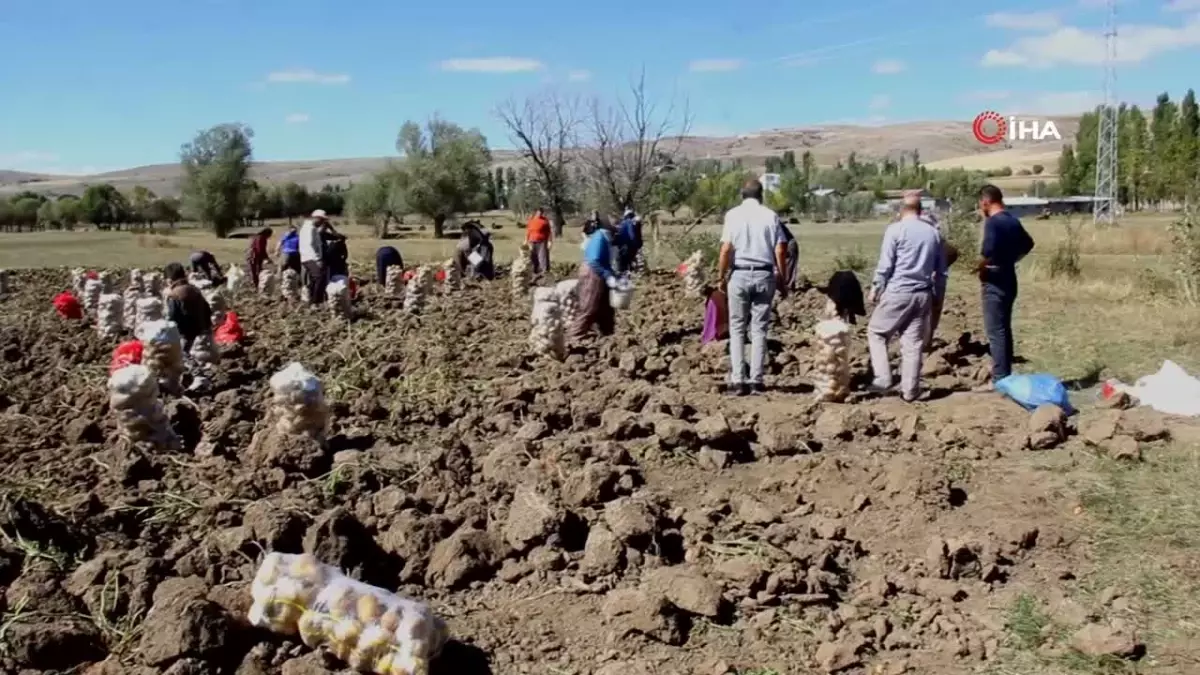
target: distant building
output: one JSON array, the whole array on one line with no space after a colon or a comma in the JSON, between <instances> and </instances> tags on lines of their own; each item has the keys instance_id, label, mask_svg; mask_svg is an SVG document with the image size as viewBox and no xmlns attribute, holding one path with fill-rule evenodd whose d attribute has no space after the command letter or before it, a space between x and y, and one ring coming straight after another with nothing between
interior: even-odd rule
<instances>
[{"instance_id":1,"label":"distant building","mask_svg":"<svg viewBox=\"0 0 1200 675\"><path fill-rule=\"evenodd\" d=\"M781 180L780 175L776 173L764 173L757 178L763 187L764 192L772 192L779 189Z\"/></svg>"},{"instance_id":2,"label":"distant building","mask_svg":"<svg viewBox=\"0 0 1200 675\"><path fill-rule=\"evenodd\" d=\"M833 188L827 188L819 187L810 191L811 195L818 198L823 197L839 198L845 195L840 191Z\"/></svg>"},{"instance_id":3,"label":"distant building","mask_svg":"<svg viewBox=\"0 0 1200 675\"><path fill-rule=\"evenodd\" d=\"M1061 215L1077 213L1091 213L1098 198L1085 195L1077 195L1052 198L1046 198L1022 196L1005 198L1005 206L1008 211L1019 218L1032 217L1047 213L1053 215Z\"/></svg>"}]
</instances>

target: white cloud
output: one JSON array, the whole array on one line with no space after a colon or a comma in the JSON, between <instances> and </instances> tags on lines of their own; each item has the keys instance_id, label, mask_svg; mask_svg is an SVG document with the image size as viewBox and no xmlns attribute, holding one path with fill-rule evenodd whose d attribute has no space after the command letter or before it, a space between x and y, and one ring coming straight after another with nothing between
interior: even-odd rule
<instances>
[{"instance_id":1,"label":"white cloud","mask_svg":"<svg viewBox=\"0 0 1200 675\"><path fill-rule=\"evenodd\" d=\"M1163 7L1164 11L1171 12L1179 12L1200 11L1200 0L1172 0Z\"/></svg>"},{"instance_id":2,"label":"white cloud","mask_svg":"<svg viewBox=\"0 0 1200 675\"><path fill-rule=\"evenodd\" d=\"M988 26L1012 30L1035 31L1051 30L1061 25L1057 14L1049 12L1012 13L1000 12L987 15L984 20Z\"/></svg>"},{"instance_id":3,"label":"white cloud","mask_svg":"<svg viewBox=\"0 0 1200 675\"><path fill-rule=\"evenodd\" d=\"M903 72L906 68L906 64L900 60L890 59L883 59L875 62L872 66L872 72L879 74L897 74Z\"/></svg>"},{"instance_id":4,"label":"white cloud","mask_svg":"<svg viewBox=\"0 0 1200 675\"><path fill-rule=\"evenodd\" d=\"M268 73L267 82L274 83L294 83L328 85L343 85L349 83L352 78L347 74L322 73L309 69L294 69Z\"/></svg>"},{"instance_id":5,"label":"white cloud","mask_svg":"<svg viewBox=\"0 0 1200 675\"><path fill-rule=\"evenodd\" d=\"M289 124L300 124L308 122L310 120L310 116L305 113L293 113L285 116L285 122Z\"/></svg>"},{"instance_id":6,"label":"white cloud","mask_svg":"<svg viewBox=\"0 0 1200 675\"><path fill-rule=\"evenodd\" d=\"M531 72L545 69L545 64L535 59L515 57L492 57L490 58L457 58L445 60L440 63L440 70L455 72L496 73L510 73Z\"/></svg>"},{"instance_id":7,"label":"white cloud","mask_svg":"<svg viewBox=\"0 0 1200 675\"><path fill-rule=\"evenodd\" d=\"M583 82L591 80L591 73L586 70L573 70L568 73L568 81L573 82Z\"/></svg>"},{"instance_id":8,"label":"white cloud","mask_svg":"<svg viewBox=\"0 0 1200 675\"><path fill-rule=\"evenodd\" d=\"M1095 66L1103 63L1106 55L1105 39L1100 31L1086 31L1074 26L1065 26L1045 35L1020 38L1003 50L989 50L982 59L981 65L991 67L1016 66L1030 68L1047 68L1060 65L1075 66ZM1200 16L1194 16L1179 27L1160 25L1131 25L1118 27L1116 58L1118 63L1140 63L1163 53L1200 46Z\"/></svg>"},{"instance_id":9,"label":"white cloud","mask_svg":"<svg viewBox=\"0 0 1200 675\"><path fill-rule=\"evenodd\" d=\"M879 111L884 110L890 107L892 103L890 96L882 94L877 94L871 98L868 108L872 111Z\"/></svg>"},{"instance_id":10,"label":"white cloud","mask_svg":"<svg viewBox=\"0 0 1200 675\"><path fill-rule=\"evenodd\" d=\"M745 65L745 61L741 59L729 58L724 59L700 59L691 61L688 66L689 71L694 72L730 72L738 70Z\"/></svg>"}]
</instances>

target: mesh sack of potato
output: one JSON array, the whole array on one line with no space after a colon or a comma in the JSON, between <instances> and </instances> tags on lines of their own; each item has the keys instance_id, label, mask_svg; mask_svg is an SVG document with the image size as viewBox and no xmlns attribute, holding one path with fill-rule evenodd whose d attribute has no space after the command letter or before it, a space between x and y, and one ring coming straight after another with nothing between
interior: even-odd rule
<instances>
[{"instance_id":1,"label":"mesh sack of potato","mask_svg":"<svg viewBox=\"0 0 1200 675\"><path fill-rule=\"evenodd\" d=\"M529 289L532 282L532 274L528 247L523 245L513 262L510 269L512 294L515 299L524 300L528 297Z\"/></svg>"},{"instance_id":2,"label":"mesh sack of potato","mask_svg":"<svg viewBox=\"0 0 1200 675\"><path fill-rule=\"evenodd\" d=\"M150 272L143 275L142 291L144 296L149 297L158 298L162 296L164 288L164 281L161 272Z\"/></svg>"},{"instance_id":3,"label":"mesh sack of potato","mask_svg":"<svg viewBox=\"0 0 1200 675\"><path fill-rule=\"evenodd\" d=\"M259 285L258 290L261 295L269 298L278 294L280 285L278 276L272 270L263 270L259 276Z\"/></svg>"},{"instance_id":4,"label":"mesh sack of potato","mask_svg":"<svg viewBox=\"0 0 1200 675\"><path fill-rule=\"evenodd\" d=\"M133 331L137 327L138 307L138 302L141 300L139 287L131 284L125 290L122 295L122 326L129 331Z\"/></svg>"},{"instance_id":5,"label":"mesh sack of potato","mask_svg":"<svg viewBox=\"0 0 1200 675\"><path fill-rule=\"evenodd\" d=\"M555 288L562 311L564 324L568 326L573 324L578 313L579 302L578 291L579 279L568 279L557 283Z\"/></svg>"},{"instance_id":6,"label":"mesh sack of potato","mask_svg":"<svg viewBox=\"0 0 1200 675\"><path fill-rule=\"evenodd\" d=\"M70 278L71 288L75 296L79 298L83 298L84 287L88 279L87 272L84 268L73 268L70 273Z\"/></svg>"},{"instance_id":7,"label":"mesh sack of potato","mask_svg":"<svg viewBox=\"0 0 1200 675\"><path fill-rule=\"evenodd\" d=\"M225 287L228 292L235 293L240 289L247 275L240 265L230 264L225 279Z\"/></svg>"},{"instance_id":8,"label":"mesh sack of potato","mask_svg":"<svg viewBox=\"0 0 1200 675\"><path fill-rule=\"evenodd\" d=\"M694 297L702 297L706 281L703 267L703 255L701 251L695 251L681 266L687 295Z\"/></svg>"},{"instance_id":9,"label":"mesh sack of potato","mask_svg":"<svg viewBox=\"0 0 1200 675\"><path fill-rule=\"evenodd\" d=\"M442 269L444 276L443 286L445 290L450 291L456 290L461 288L462 282L461 273L456 260L452 259L448 259L442 263Z\"/></svg>"},{"instance_id":10,"label":"mesh sack of potato","mask_svg":"<svg viewBox=\"0 0 1200 675\"><path fill-rule=\"evenodd\" d=\"M97 273L97 279L101 282L102 294L109 294L114 293L117 287L117 273L110 270L102 270Z\"/></svg>"},{"instance_id":11,"label":"mesh sack of potato","mask_svg":"<svg viewBox=\"0 0 1200 675\"><path fill-rule=\"evenodd\" d=\"M328 412L321 381L301 364L293 362L270 378L270 385L272 392L272 410L275 416L277 432L291 435L305 435L323 441L328 428Z\"/></svg>"},{"instance_id":12,"label":"mesh sack of potato","mask_svg":"<svg viewBox=\"0 0 1200 675\"><path fill-rule=\"evenodd\" d=\"M100 297L103 293L103 283L98 279L87 279L84 284L84 291L81 299L86 314L91 317L96 317Z\"/></svg>"},{"instance_id":13,"label":"mesh sack of potato","mask_svg":"<svg viewBox=\"0 0 1200 675\"><path fill-rule=\"evenodd\" d=\"M189 355L197 364L206 365L217 365L220 361L220 352L215 342L213 332L209 330L196 337L193 341L191 346Z\"/></svg>"},{"instance_id":14,"label":"mesh sack of potato","mask_svg":"<svg viewBox=\"0 0 1200 675\"><path fill-rule=\"evenodd\" d=\"M424 265L417 268L413 276L408 282L405 294L403 308L405 312L414 314L422 312L429 298L433 291L435 278L434 270L429 265Z\"/></svg>"},{"instance_id":15,"label":"mesh sack of potato","mask_svg":"<svg viewBox=\"0 0 1200 675\"><path fill-rule=\"evenodd\" d=\"M178 447L178 440L170 425L159 399L159 390L154 373L144 365L135 364L120 368L110 376L108 383L110 398L110 408L116 418L122 436L131 442L148 442L164 449Z\"/></svg>"},{"instance_id":16,"label":"mesh sack of potato","mask_svg":"<svg viewBox=\"0 0 1200 675\"><path fill-rule=\"evenodd\" d=\"M312 648L322 647L357 670L385 675L427 675L429 662L439 654L448 637L447 627L426 605L401 597L382 589L349 579L337 568L323 564L310 554L296 555L270 553L264 560L251 586L253 601L248 618L251 624L291 635L298 634L304 644Z\"/></svg>"},{"instance_id":17,"label":"mesh sack of potato","mask_svg":"<svg viewBox=\"0 0 1200 675\"><path fill-rule=\"evenodd\" d=\"M160 389L173 394L178 393L184 368L181 336L175 323L167 320L145 322L139 325L136 331L136 336L143 344L144 353L143 362L157 377Z\"/></svg>"},{"instance_id":18,"label":"mesh sack of potato","mask_svg":"<svg viewBox=\"0 0 1200 675\"><path fill-rule=\"evenodd\" d=\"M540 287L533 290L533 305L531 311L531 330L528 341L530 352L537 356L547 356L561 361L566 355L565 326L557 289L553 287Z\"/></svg>"},{"instance_id":19,"label":"mesh sack of potato","mask_svg":"<svg viewBox=\"0 0 1200 675\"><path fill-rule=\"evenodd\" d=\"M301 301L301 279L300 275L296 270L290 269L285 269L280 276L280 290L282 297L286 302L295 303Z\"/></svg>"},{"instance_id":20,"label":"mesh sack of potato","mask_svg":"<svg viewBox=\"0 0 1200 675\"><path fill-rule=\"evenodd\" d=\"M815 394L820 401L842 402L850 394L850 363L849 352L850 330L846 323L838 319L828 319L818 323L815 330L818 344L814 378Z\"/></svg>"},{"instance_id":21,"label":"mesh sack of potato","mask_svg":"<svg viewBox=\"0 0 1200 675\"><path fill-rule=\"evenodd\" d=\"M120 335L123 327L123 296L113 293L100 295L97 305L97 318L96 327L99 336L103 338L114 338Z\"/></svg>"},{"instance_id":22,"label":"mesh sack of potato","mask_svg":"<svg viewBox=\"0 0 1200 675\"><path fill-rule=\"evenodd\" d=\"M349 286L345 279L339 279L327 284L326 289L327 304L333 316L338 319L349 321L352 317L353 309Z\"/></svg>"},{"instance_id":23,"label":"mesh sack of potato","mask_svg":"<svg viewBox=\"0 0 1200 675\"><path fill-rule=\"evenodd\" d=\"M404 285L404 271L402 267L398 265L393 265L386 268L385 277L385 293L390 296L395 297L399 297L403 295Z\"/></svg>"},{"instance_id":24,"label":"mesh sack of potato","mask_svg":"<svg viewBox=\"0 0 1200 675\"><path fill-rule=\"evenodd\" d=\"M210 306L211 314L211 318L214 325L220 325L224 320L224 315L229 309L228 296L225 287L210 284L207 288L202 289L202 294Z\"/></svg>"},{"instance_id":25,"label":"mesh sack of potato","mask_svg":"<svg viewBox=\"0 0 1200 675\"><path fill-rule=\"evenodd\" d=\"M161 321L164 317L164 305L163 301L156 297L142 297L137 300L135 304L135 313L134 331L143 324L156 321Z\"/></svg>"}]
</instances>

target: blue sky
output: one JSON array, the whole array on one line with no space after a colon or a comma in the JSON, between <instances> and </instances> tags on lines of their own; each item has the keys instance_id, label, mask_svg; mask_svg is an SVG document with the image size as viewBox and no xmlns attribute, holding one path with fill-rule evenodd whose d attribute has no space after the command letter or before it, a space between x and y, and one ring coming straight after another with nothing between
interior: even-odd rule
<instances>
[{"instance_id":1,"label":"blue sky","mask_svg":"<svg viewBox=\"0 0 1200 675\"><path fill-rule=\"evenodd\" d=\"M60 173L89 173L178 160L178 148L201 128L233 120L255 128L255 157L264 161L393 155L396 131L406 119L423 120L433 114L482 130L496 148L510 145L492 111L503 100L558 87L611 98L644 67L656 98L687 97L696 133L723 134L834 122L874 124L919 119L970 119L983 109L1030 114L1073 113L1093 106L1099 98L1105 10L1094 0L976 6L953 0L860 0L859 4L820 0L760 4L754 15L713 0L622 0L574 5L557 0L461 0L453 5L382 0L194 0L174 3L157 0L4 0L0 18L0 93L0 168ZM1126 0L1119 8L1120 97L1144 103L1165 89L1178 98L1191 82L1200 58L1200 0Z\"/></svg>"}]
</instances>

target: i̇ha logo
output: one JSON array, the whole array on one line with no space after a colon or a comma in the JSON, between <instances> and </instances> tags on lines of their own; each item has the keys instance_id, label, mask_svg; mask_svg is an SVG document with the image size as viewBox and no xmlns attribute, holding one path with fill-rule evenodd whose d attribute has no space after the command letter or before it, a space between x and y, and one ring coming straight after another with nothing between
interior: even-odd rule
<instances>
[{"instance_id":1,"label":"i\u0307ha logo","mask_svg":"<svg viewBox=\"0 0 1200 675\"><path fill-rule=\"evenodd\" d=\"M984 145L994 145L1003 141L1026 140L1041 141L1050 137L1061 142L1062 138L1053 120L1039 120L1035 118L1019 118L1015 116L1004 117L993 111L985 111L975 118L972 125L973 136Z\"/></svg>"}]
</instances>

